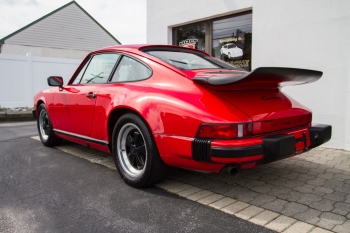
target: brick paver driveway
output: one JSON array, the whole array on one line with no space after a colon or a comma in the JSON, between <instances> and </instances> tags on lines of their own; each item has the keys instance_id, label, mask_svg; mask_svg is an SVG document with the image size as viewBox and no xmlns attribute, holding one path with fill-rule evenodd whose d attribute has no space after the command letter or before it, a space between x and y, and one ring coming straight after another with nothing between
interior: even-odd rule
<instances>
[{"instance_id":1,"label":"brick paver driveway","mask_svg":"<svg viewBox=\"0 0 350 233\"><path fill-rule=\"evenodd\" d=\"M181 170L175 170L170 174L170 179L216 193L255 206L265 209L326 229L336 232L350 232L350 152L339 150L320 148L316 148L308 153L249 170L242 171L238 177L233 177L227 174L206 174Z\"/></svg>"},{"instance_id":2,"label":"brick paver driveway","mask_svg":"<svg viewBox=\"0 0 350 233\"><path fill-rule=\"evenodd\" d=\"M255 169L242 171L237 178L224 173L217 174L196 172L179 169L173 169L166 181L162 182L158 186L168 191L223 211L279 232L309 232L313 233L338 232L345 232L350 233L350 152L341 150L318 148L301 155L259 167ZM74 155L102 165L115 170L114 164L109 154L70 143L57 147L57 148Z\"/></svg>"}]
</instances>

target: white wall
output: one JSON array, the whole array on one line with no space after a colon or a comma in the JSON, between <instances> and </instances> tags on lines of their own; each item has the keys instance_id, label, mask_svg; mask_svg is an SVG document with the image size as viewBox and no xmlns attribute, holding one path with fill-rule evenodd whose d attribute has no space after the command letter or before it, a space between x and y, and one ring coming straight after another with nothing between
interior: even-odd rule
<instances>
[{"instance_id":1,"label":"white wall","mask_svg":"<svg viewBox=\"0 0 350 233\"><path fill-rule=\"evenodd\" d=\"M40 57L36 57L29 54L26 56L20 55L0 54L0 78L1 82L0 89L0 107L33 107L33 96L38 92L44 89L48 88L47 81L47 77L55 75L63 77L65 83L67 83L82 60L56 58Z\"/></svg>"},{"instance_id":2,"label":"white wall","mask_svg":"<svg viewBox=\"0 0 350 233\"><path fill-rule=\"evenodd\" d=\"M267 0L269 1L254 1L253 8L253 37L252 60L253 68L264 66L293 67L319 70L323 72L323 77L318 81L312 84L284 88L283 91L313 110L313 121L333 125L333 131L332 140L324 146L350 150L350 74L349 70L350 58L350 1L314 0L298 1Z\"/></svg>"},{"instance_id":3,"label":"white wall","mask_svg":"<svg viewBox=\"0 0 350 233\"><path fill-rule=\"evenodd\" d=\"M172 40L171 28L177 26L229 14L251 8L253 12L253 35L252 64L253 68L265 66L291 67L320 70L324 73L323 77L318 81L312 84L284 88L283 91L313 110L313 121L326 124L331 124L333 128L332 140L324 145L328 147L350 150L350 73L349 69L350 63L350 1L346 0L292 0L252 0L248 1L230 0L212 0L206 1L194 0L190 1L180 0L173 1L147 0L147 43L171 44Z\"/></svg>"},{"instance_id":4,"label":"white wall","mask_svg":"<svg viewBox=\"0 0 350 233\"><path fill-rule=\"evenodd\" d=\"M32 54L32 56L47 57L65 58L72 59L82 59L86 57L91 51L76 50L68 49L53 48L43 47L32 46L20 45L7 44L3 44L1 49L1 53L4 54L10 54L25 55L28 53Z\"/></svg>"}]
</instances>

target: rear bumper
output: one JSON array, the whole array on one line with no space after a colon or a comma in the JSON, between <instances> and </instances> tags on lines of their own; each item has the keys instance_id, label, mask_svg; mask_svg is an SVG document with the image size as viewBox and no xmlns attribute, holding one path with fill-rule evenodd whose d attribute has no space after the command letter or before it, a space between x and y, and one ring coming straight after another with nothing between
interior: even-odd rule
<instances>
[{"instance_id":1,"label":"rear bumper","mask_svg":"<svg viewBox=\"0 0 350 233\"><path fill-rule=\"evenodd\" d=\"M174 166L193 170L209 172L218 172L228 165L232 165L244 169L252 168L256 166L303 153L328 141L331 137L331 126L327 125L316 125L295 130L286 131L282 134L261 136L236 140L208 140L196 139L189 137L170 135L154 135L155 140L161 157L166 164L170 166Z\"/></svg>"},{"instance_id":2,"label":"rear bumper","mask_svg":"<svg viewBox=\"0 0 350 233\"><path fill-rule=\"evenodd\" d=\"M249 157L261 155L258 160L258 164L262 164L271 162L288 157L292 155L300 154L308 150L318 146L330 140L331 136L332 128L330 125L315 125L309 128L308 127L308 132L302 131L301 137L296 138L294 134L280 134L271 136L263 137L262 140L263 144L259 145L243 147L236 147L232 148L228 147L211 147L211 161L215 161L218 157L223 163L223 158L232 159L241 159L241 162L249 162Z\"/></svg>"}]
</instances>

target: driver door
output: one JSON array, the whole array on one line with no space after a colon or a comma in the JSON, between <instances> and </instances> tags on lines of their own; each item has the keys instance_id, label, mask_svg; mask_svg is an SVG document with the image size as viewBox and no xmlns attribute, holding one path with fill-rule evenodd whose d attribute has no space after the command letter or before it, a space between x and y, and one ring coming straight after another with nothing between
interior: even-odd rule
<instances>
[{"instance_id":1,"label":"driver door","mask_svg":"<svg viewBox=\"0 0 350 233\"><path fill-rule=\"evenodd\" d=\"M90 136L92 131L94 113L96 101L99 97L99 90L108 80L111 72L120 55L118 54L107 53L105 54L97 54L92 56L86 63L72 82L72 83L65 86L58 92L54 95L54 110L57 129L69 133L77 134L79 136Z\"/></svg>"}]
</instances>

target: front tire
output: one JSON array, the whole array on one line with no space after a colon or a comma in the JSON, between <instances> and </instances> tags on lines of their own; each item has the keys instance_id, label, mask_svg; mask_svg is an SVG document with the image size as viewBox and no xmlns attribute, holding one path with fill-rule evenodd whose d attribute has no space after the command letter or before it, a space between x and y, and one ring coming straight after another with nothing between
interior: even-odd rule
<instances>
[{"instance_id":1,"label":"front tire","mask_svg":"<svg viewBox=\"0 0 350 233\"><path fill-rule=\"evenodd\" d=\"M112 147L114 160L118 171L123 180L129 185L137 188L146 187L162 181L167 176L168 167L161 159L152 135L151 132L141 118L134 114L129 113L122 116L117 122L113 130Z\"/></svg>"},{"instance_id":2,"label":"front tire","mask_svg":"<svg viewBox=\"0 0 350 233\"><path fill-rule=\"evenodd\" d=\"M54 134L53 128L45 105L41 103L38 109L38 113L37 126L41 142L45 145L45 146L50 147L58 145L62 142L62 139L58 137Z\"/></svg>"}]
</instances>

